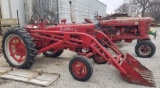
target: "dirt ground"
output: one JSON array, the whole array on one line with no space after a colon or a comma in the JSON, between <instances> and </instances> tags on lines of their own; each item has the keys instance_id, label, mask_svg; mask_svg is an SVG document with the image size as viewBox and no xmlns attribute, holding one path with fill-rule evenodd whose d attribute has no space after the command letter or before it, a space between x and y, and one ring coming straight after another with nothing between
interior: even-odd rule
<instances>
[{"instance_id":1,"label":"dirt ground","mask_svg":"<svg viewBox=\"0 0 160 88\"><path fill-rule=\"evenodd\" d=\"M56 73L60 73L61 77L54 83L49 86L50 87L45 87L46 88L151 88L149 87L138 85L132 84L125 81L121 78L119 71L112 66L107 64L101 65L96 64L90 59L91 62L93 67L93 74L91 78L91 79L86 82L82 82L74 80L70 74L68 68L68 64L71 59L76 53L66 50L59 58L47 58L42 55L37 56L35 64L32 66L31 70L35 70L40 69L45 71L43 72ZM129 44L123 43L118 44L118 47L119 45L121 51L125 53L126 52L130 53L133 56L138 60L145 66L151 70L153 72L157 86L157 87L154 88L160 88L160 45L159 46L160 40L160 28L155 28L152 30L157 30L159 35L158 35L156 39L153 39L152 35L151 38L153 42L156 46L157 51L156 52L154 56L150 58L143 58L137 57L137 56L134 51L134 46L135 48L136 41L133 41L133 42ZM15 81L5 80L0 79L0 88L44 88L44 87L42 87ZM4 56L0 56L0 66L4 66L8 65L3 57Z\"/></svg>"}]
</instances>

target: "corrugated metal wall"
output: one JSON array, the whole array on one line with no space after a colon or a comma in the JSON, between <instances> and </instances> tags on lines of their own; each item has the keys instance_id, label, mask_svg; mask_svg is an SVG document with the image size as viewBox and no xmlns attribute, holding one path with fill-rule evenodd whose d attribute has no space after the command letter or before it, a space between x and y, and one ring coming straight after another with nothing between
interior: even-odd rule
<instances>
[{"instance_id":1,"label":"corrugated metal wall","mask_svg":"<svg viewBox=\"0 0 160 88\"><path fill-rule=\"evenodd\" d=\"M84 22L84 18L89 18L93 20L94 18L94 14L97 10L98 12L98 14L102 16L106 16L106 5L105 5L97 0L59 0L59 6L58 4L59 8L59 15L60 19L66 18L67 20L67 22L71 22L70 17L70 10L69 1L72 1L74 11L76 20L76 22Z\"/></svg>"},{"instance_id":2,"label":"corrugated metal wall","mask_svg":"<svg viewBox=\"0 0 160 88\"><path fill-rule=\"evenodd\" d=\"M25 18L24 19L26 24L30 19L33 13L32 9L33 7L32 1L34 0L24 0L24 8L25 14L24 12Z\"/></svg>"},{"instance_id":3,"label":"corrugated metal wall","mask_svg":"<svg viewBox=\"0 0 160 88\"><path fill-rule=\"evenodd\" d=\"M48 20L50 20L51 23L58 23L58 19L59 21L58 17L59 18L57 13L58 13L57 9L58 10L57 6L58 8L58 4L57 0L33 0L33 8L32 9L34 14L40 14L41 18Z\"/></svg>"},{"instance_id":4,"label":"corrugated metal wall","mask_svg":"<svg viewBox=\"0 0 160 88\"><path fill-rule=\"evenodd\" d=\"M78 23L79 22L84 22L84 18L89 18L93 20L94 18L94 14L97 10L99 14L99 15L104 16L106 16L106 5L105 5L97 0L25 0L29 3L28 4L31 4L32 1L32 9L33 13L40 13L42 18L51 19L49 20L53 23L57 23L60 20L64 18L68 19L67 20L67 23L70 23L71 22L70 11L70 6L69 1L72 1L74 13L75 13L76 22ZM30 13L28 14L31 14L31 11L29 11ZM32 16L30 15L29 15L27 16ZM27 5L29 6L31 5ZM29 8L31 7L27 7Z\"/></svg>"},{"instance_id":5,"label":"corrugated metal wall","mask_svg":"<svg viewBox=\"0 0 160 88\"><path fill-rule=\"evenodd\" d=\"M20 21L22 27L23 26L25 22L24 21L24 9L23 0L7 0L1 0L1 9L2 17L3 19L8 18L17 18L17 9L19 13L19 17ZM10 1L10 5L9 2L9 1Z\"/></svg>"}]
</instances>

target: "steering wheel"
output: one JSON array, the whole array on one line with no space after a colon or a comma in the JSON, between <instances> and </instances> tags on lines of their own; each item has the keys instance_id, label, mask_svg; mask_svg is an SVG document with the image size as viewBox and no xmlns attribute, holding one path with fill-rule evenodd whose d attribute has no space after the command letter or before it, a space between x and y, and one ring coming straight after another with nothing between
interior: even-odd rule
<instances>
[{"instance_id":1,"label":"steering wheel","mask_svg":"<svg viewBox=\"0 0 160 88\"><path fill-rule=\"evenodd\" d=\"M98 12L97 10L94 14L94 20L96 21L98 17Z\"/></svg>"},{"instance_id":2,"label":"steering wheel","mask_svg":"<svg viewBox=\"0 0 160 88\"><path fill-rule=\"evenodd\" d=\"M31 24L36 24L40 22L41 21L40 14L38 13L34 13L31 17L30 21L28 22Z\"/></svg>"}]
</instances>

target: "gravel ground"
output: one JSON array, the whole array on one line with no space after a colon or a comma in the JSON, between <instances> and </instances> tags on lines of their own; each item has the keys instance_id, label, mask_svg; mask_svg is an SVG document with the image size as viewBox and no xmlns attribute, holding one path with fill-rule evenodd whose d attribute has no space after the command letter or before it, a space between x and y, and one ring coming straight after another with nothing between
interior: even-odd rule
<instances>
[{"instance_id":1,"label":"gravel ground","mask_svg":"<svg viewBox=\"0 0 160 88\"><path fill-rule=\"evenodd\" d=\"M2 41L1 43L2 39L2 36L0 36L0 48L1 50Z\"/></svg>"},{"instance_id":2,"label":"gravel ground","mask_svg":"<svg viewBox=\"0 0 160 88\"><path fill-rule=\"evenodd\" d=\"M70 74L68 68L68 64L70 60L76 53L66 50L59 58L47 58L41 55L38 56L35 63L31 69L32 70L42 69L43 70L46 72L60 73L61 77L54 83L49 87L45 87L48 88L151 88L149 87L139 85L131 84L123 80L120 76L120 75L119 71L112 66L107 64L102 65L98 65L94 63L90 58L90 60L94 69L94 72L92 78L86 82L82 82L74 80ZM160 49L160 45L159 47L160 39L159 41L160 36L157 36L157 39L153 39L153 37L151 37L157 48L157 50L155 54L152 58L138 58L134 52L134 47L136 43L136 41L133 41L135 42L129 44L123 43L118 44L119 48L123 51L121 52L127 52L129 53L137 59L144 65L152 71L155 77L155 79L157 86L156 88L160 88L160 74L159 76L160 70L160 61L159 57ZM24 83L20 82L13 81L7 80L0 80L0 88L45 88L43 87L37 86ZM0 66L4 66L8 65L5 61L5 59L1 56L0 62ZM156 30L158 31L158 34L160 34L160 30ZM152 29L155 30L155 29L156 28Z\"/></svg>"}]
</instances>

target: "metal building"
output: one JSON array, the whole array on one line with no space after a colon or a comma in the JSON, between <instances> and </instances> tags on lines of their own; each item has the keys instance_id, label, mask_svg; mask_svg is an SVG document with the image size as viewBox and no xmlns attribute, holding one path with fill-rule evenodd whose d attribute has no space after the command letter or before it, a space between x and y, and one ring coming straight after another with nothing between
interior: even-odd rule
<instances>
[{"instance_id":1,"label":"metal building","mask_svg":"<svg viewBox=\"0 0 160 88\"><path fill-rule=\"evenodd\" d=\"M73 5L74 12L75 14L76 22L84 22L84 18L89 18L93 20L94 18L94 13L97 11L99 15L104 16L106 16L106 5L97 0L72 0L70 1L72 1ZM70 22L70 9L69 2L70 0L60 0L59 0L58 4L59 2L58 8L59 6L59 17L60 19L65 18Z\"/></svg>"},{"instance_id":2,"label":"metal building","mask_svg":"<svg viewBox=\"0 0 160 88\"><path fill-rule=\"evenodd\" d=\"M24 20L24 9L23 0L0 0L0 5L1 11L0 9L1 18L4 19L13 18L17 18L17 10L18 10L20 22L21 24L21 26L23 26L25 21Z\"/></svg>"},{"instance_id":3,"label":"metal building","mask_svg":"<svg viewBox=\"0 0 160 88\"><path fill-rule=\"evenodd\" d=\"M71 1L73 6L74 14L75 14L76 22L84 22L84 18L89 18L93 20L94 18L94 14L96 11L102 16L106 16L106 5L97 0L0 0L1 8L2 18L16 18L17 16L16 12L17 10L19 11L19 15L20 21L23 27L23 24L27 23L30 19L33 13L39 14L38 13L41 15L41 18L48 19L53 23L57 23L60 22L61 19L65 18L67 19L67 23L69 23L71 22L70 11L70 6L69 1Z\"/></svg>"},{"instance_id":4,"label":"metal building","mask_svg":"<svg viewBox=\"0 0 160 88\"><path fill-rule=\"evenodd\" d=\"M94 14L96 11L102 16L106 16L106 5L97 0L24 0L26 1L25 3L26 7L25 10L27 18L31 16L31 14L36 13L40 13L41 17L41 18L48 19L52 22L56 23L60 22L61 19L66 18L68 23L72 22L71 21L70 10L70 6L69 1L73 2L72 3L75 16L76 22L84 22L84 18L89 18L93 20L94 18ZM32 11L29 10L33 9L32 10ZM33 5L30 5L31 4Z\"/></svg>"}]
</instances>

